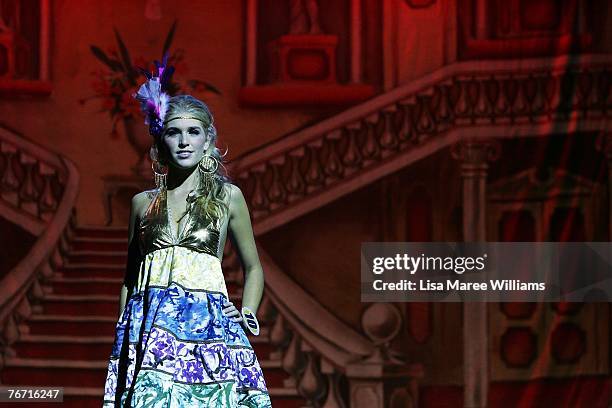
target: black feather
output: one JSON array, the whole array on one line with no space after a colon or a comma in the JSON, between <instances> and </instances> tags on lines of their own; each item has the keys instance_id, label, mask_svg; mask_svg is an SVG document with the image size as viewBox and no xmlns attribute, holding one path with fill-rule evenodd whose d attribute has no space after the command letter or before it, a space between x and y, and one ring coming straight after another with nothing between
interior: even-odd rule
<instances>
[{"instance_id":1,"label":"black feather","mask_svg":"<svg viewBox=\"0 0 612 408\"><path fill-rule=\"evenodd\" d=\"M116 28L113 28L119 48L120 53L125 70L127 74L128 79L132 85L135 85L135 72L132 66L130 56L127 48L119 33Z\"/></svg>"},{"instance_id":2,"label":"black feather","mask_svg":"<svg viewBox=\"0 0 612 408\"><path fill-rule=\"evenodd\" d=\"M136 69L141 73L148 79L150 79L152 78L152 74L147 70L139 66L136 66Z\"/></svg>"},{"instance_id":3,"label":"black feather","mask_svg":"<svg viewBox=\"0 0 612 408\"><path fill-rule=\"evenodd\" d=\"M162 54L166 54L168 51L171 45L176 28L177 24L177 20L175 19L168 33L163 47Z\"/></svg>"},{"instance_id":4,"label":"black feather","mask_svg":"<svg viewBox=\"0 0 612 408\"><path fill-rule=\"evenodd\" d=\"M96 57L113 71L118 72L124 71L123 66L120 62L110 58L98 47L93 44L90 48L95 57Z\"/></svg>"}]
</instances>

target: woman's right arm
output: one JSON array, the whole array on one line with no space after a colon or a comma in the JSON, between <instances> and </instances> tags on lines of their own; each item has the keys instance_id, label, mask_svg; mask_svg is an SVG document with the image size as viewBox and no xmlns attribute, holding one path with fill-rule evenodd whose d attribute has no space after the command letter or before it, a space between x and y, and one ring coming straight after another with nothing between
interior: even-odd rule
<instances>
[{"instance_id":1,"label":"woman's right arm","mask_svg":"<svg viewBox=\"0 0 612 408\"><path fill-rule=\"evenodd\" d=\"M135 243L134 238L134 233L140 206L140 194L136 194L132 199L130 213L128 231L128 259L126 267L125 275L121 290L120 297L119 313L118 318L120 320L124 310L127 300L129 294L128 283L132 280L129 274L133 272L131 267L134 263L134 257L138 258L137 246L133 245Z\"/></svg>"}]
</instances>

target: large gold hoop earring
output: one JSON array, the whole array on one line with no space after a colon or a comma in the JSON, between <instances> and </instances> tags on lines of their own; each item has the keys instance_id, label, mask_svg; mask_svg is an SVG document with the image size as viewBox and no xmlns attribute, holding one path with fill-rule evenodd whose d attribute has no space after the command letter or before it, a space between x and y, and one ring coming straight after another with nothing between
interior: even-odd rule
<instances>
[{"instance_id":1,"label":"large gold hoop earring","mask_svg":"<svg viewBox=\"0 0 612 408\"><path fill-rule=\"evenodd\" d=\"M155 184L157 189L164 190L166 189L167 183L168 167L160 163L158 154L157 150L154 145L150 150L150 156L152 161L151 166L153 171Z\"/></svg>"},{"instance_id":2,"label":"large gold hoop earring","mask_svg":"<svg viewBox=\"0 0 612 408\"><path fill-rule=\"evenodd\" d=\"M205 154L202 158L198 164L198 169L200 173L201 186L207 191L211 191L214 186L217 171L219 164L218 160L212 155Z\"/></svg>"}]
</instances>

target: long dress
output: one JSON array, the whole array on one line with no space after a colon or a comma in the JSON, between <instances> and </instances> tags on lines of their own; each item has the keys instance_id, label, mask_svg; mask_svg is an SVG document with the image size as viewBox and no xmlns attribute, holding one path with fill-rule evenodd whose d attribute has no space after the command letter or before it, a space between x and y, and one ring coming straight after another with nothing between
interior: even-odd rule
<instances>
[{"instance_id":1,"label":"long dress","mask_svg":"<svg viewBox=\"0 0 612 408\"><path fill-rule=\"evenodd\" d=\"M271 407L271 402L259 362L241 324L231 320L222 311L224 299L229 298L221 266L222 250L219 237L226 234L227 221L197 215L189 208L183 225L178 234L173 232L167 202L167 191L158 189L148 191L152 200L135 233L138 239L141 256L133 284L134 289L116 326L116 331L106 377L103 407L207 407L230 408L239 407L258 408Z\"/></svg>"}]
</instances>

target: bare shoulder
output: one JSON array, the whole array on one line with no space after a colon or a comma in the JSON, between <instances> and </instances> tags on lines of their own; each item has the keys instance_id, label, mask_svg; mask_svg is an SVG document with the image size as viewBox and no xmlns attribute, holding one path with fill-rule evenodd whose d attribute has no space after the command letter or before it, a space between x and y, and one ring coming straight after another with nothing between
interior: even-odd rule
<instances>
[{"instance_id":1,"label":"bare shoulder","mask_svg":"<svg viewBox=\"0 0 612 408\"><path fill-rule=\"evenodd\" d=\"M132 206L133 212L139 219L142 216L155 195L156 190L147 190L140 192L133 196L132 201Z\"/></svg>"},{"instance_id":2,"label":"bare shoulder","mask_svg":"<svg viewBox=\"0 0 612 408\"><path fill-rule=\"evenodd\" d=\"M241 208L244 204L245 200L242 192L240 188L235 185L230 183L226 183L225 186L229 195L230 195L229 201L229 205L230 217L233 217L237 209Z\"/></svg>"}]
</instances>

